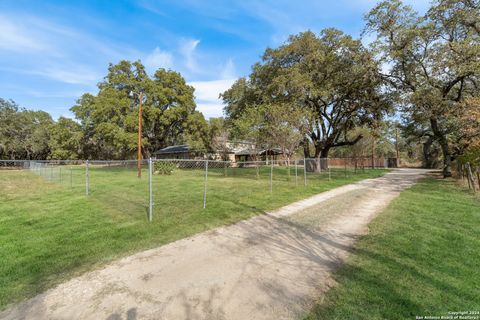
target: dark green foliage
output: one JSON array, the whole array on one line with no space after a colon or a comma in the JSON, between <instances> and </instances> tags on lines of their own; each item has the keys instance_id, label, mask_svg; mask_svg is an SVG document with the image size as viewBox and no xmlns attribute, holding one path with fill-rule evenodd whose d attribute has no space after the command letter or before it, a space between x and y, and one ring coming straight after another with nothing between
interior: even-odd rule
<instances>
[{"instance_id":1,"label":"dark green foliage","mask_svg":"<svg viewBox=\"0 0 480 320\"><path fill-rule=\"evenodd\" d=\"M0 159L129 159L135 156L137 149L139 102L139 93L143 95L142 134L142 152L145 159L154 151L171 144L188 143L200 150L206 150L208 126L202 114L195 110L194 88L186 84L185 80L178 72L158 68L152 79L147 75L143 65L139 62L122 61L117 64L110 64L108 74L98 86L99 90L98 95L84 94L71 109L79 123L71 119L61 117L55 122L47 112L27 110L19 107L15 102L0 99Z\"/></svg>"},{"instance_id":2,"label":"dark green foliage","mask_svg":"<svg viewBox=\"0 0 480 320\"><path fill-rule=\"evenodd\" d=\"M83 133L79 124L71 119L63 117L60 117L56 123L51 127L49 144L50 148L50 153L48 157L50 159L57 159L64 160L68 159L72 160L79 159L82 155L82 149L81 142L83 137Z\"/></svg>"},{"instance_id":3,"label":"dark green foliage","mask_svg":"<svg viewBox=\"0 0 480 320\"><path fill-rule=\"evenodd\" d=\"M13 101L8 101L0 98L0 159L46 159L50 152L49 140L50 138L50 130L54 124L53 120L47 112L22 109Z\"/></svg>"},{"instance_id":4,"label":"dark green foliage","mask_svg":"<svg viewBox=\"0 0 480 320\"><path fill-rule=\"evenodd\" d=\"M361 140L362 135L349 139L346 134L357 125L369 124L379 120L391 107L390 100L380 92L382 82L379 76L379 65L371 51L364 47L361 41L335 29L325 29L318 35L309 31L290 36L287 42L277 48L267 48L260 62L255 64L250 77L238 79L222 96L225 104L225 111L229 119L237 122L260 106L283 105L300 110L304 118L300 125L307 129L296 128L305 135L304 151L306 157L327 157L330 149L339 146L352 145ZM315 148L312 154L308 149L309 144ZM293 113L286 108L286 114Z\"/></svg>"},{"instance_id":5,"label":"dark green foliage","mask_svg":"<svg viewBox=\"0 0 480 320\"><path fill-rule=\"evenodd\" d=\"M466 99L479 96L480 62L480 6L478 1L460 0L435 0L425 15L420 15L399 0L386 0L376 5L366 16L367 23L366 32L373 32L378 37L373 44L381 61L389 66L382 76L391 89L392 94L397 96L404 112L408 115L410 120L420 124L428 124L430 130L429 134L440 145L443 156L443 169L445 178L451 175L451 160L463 151L462 149L473 139L460 131L465 122L461 115L472 111L466 110L460 113L460 117L455 115L455 111L460 108ZM427 144L432 145L431 138L427 138Z\"/></svg>"},{"instance_id":6,"label":"dark green foliage","mask_svg":"<svg viewBox=\"0 0 480 320\"><path fill-rule=\"evenodd\" d=\"M98 95L84 94L71 110L80 122L84 133L82 141L83 153L92 159L126 159L134 157L137 147L138 116L140 93L143 101L143 130L142 149L144 158L156 150L169 145L201 140L207 125L203 115L195 110L196 106L194 100L194 88L186 84L185 80L178 72L162 69L158 69L152 78L148 76L143 65L139 62L122 61L117 64L110 64L105 80L98 85L99 90Z\"/></svg>"}]
</instances>

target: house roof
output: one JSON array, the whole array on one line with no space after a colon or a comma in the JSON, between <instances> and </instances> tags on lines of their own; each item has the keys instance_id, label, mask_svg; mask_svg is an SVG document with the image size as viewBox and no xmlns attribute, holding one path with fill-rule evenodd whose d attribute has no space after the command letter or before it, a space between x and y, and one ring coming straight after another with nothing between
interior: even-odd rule
<instances>
[{"instance_id":1,"label":"house roof","mask_svg":"<svg viewBox=\"0 0 480 320\"><path fill-rule=\"evenodd\" d=\"M261 149L263 150L247 149L241 150L235 153L235 155L259 155L272 154L276 155L284 153L278 148L273 148L271 149Z\"/></svg>"},{"instance_id":2,"label":"house roof","mask_svg":"<svg viewBox=\"0 0 480 320\"><path fill-rule=\"evenodd\" d=\"M188 153L190 150L188 145L184 144L185 145L177 145L169 146L165 148L156 151L152 154L161 154L180 153Z\"/></svg>"},{"instance_id":3,"label":"house roof","mask_svg":"<svg viewBox=\"0 0 480 320\"><path fill-rule=\"evenodd\" d=\"M181 145L175 145L166 147L162 149L158 150L153 153L155 155L165 154L186 153L194 151L190 149L190 148L186 143ZM278 148L265 149L259 150L248 148L235 152L235 155L255 155L253 154L259 155L272 154L276 155L278 154L282 154L282 151ZM233 153L232 151L227 153Z\"/></svg>"},{"instance_id":4,"label":"house roof","mask_svg":"<svg viewBox=\"0 0 480 320\"><path fill-rule=\"evenodd\" d=\"M267 153L270 154L278 155L279 154L283 154L282 150L279 148L270 148L272 149L268 149L262 150L260 154L263 155Z\"/></svg>"},{"instance_id":5,"label":"house roof","mask_svg":"<svg viewBox=\"0 0 480 320\"><path fill-rule=\"evenodd\" d=\"M235 152L235 155L250 155L259 154L259 151L258 150L248 149L245 149Z\"/></svg>"}]
</instances>

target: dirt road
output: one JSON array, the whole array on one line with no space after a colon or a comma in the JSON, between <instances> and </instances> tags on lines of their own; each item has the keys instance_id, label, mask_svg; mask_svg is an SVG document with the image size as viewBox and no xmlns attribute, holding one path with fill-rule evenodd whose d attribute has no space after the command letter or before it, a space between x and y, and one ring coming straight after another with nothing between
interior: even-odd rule
<instances>
[{"instance_id":1,"label":"dirt road","mask_svg":"<svg viewBox=\"0 0 480 320\"><path fill-rule=\"evenodd\" d=\"M0 313L0 319L192 319L290 319L298 317L309 310L313 302L332 285L330 274L346 256L356 239L366 232L368 222L405 188L414 184L425 171L410 169L400 169L380 178L368 180L338 188L295 203L268 214L255 217L230 226L219 228L154 249L139 253L112 263L104 268L71 280L38 296Z\"/></svg>"}]
</instances>

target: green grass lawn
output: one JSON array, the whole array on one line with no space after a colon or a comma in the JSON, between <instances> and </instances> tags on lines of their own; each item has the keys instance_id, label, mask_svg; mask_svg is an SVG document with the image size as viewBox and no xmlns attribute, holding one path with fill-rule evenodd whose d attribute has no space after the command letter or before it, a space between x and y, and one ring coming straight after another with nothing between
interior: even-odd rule
<instances>
[{"instance_id":1,"label":"green grass lawn","mask_svg":"<svg viewBox=\"0 0 480 320\"><path fill-rule=\"evenodd\" d=\"M136 178L136 168L110 168L91 166L89 172L89 197L85 196L85 167L64 167L44 170L43 177L26 170L0 171L0 310L9 304L34 295L85 271L98 267L111 260L141 250L161 245L217 226L232 223L329 189L366 178L382 176L386 170L369 170L345 173L342 169L332 170L332 178L330 182L327 173L317 174L307 173L307 188L303 184L303 171L299 170L297 182L292 168L289 174L285 168L274 167L273 192L270 192L269 176L270 168L261 168L258 179L255 168L229 168L226 177L222 168L209 170L207 208L203 210L204 171L198 170L177 170L167 176L154 176L153 186L154 206L153 222L148 224L148 181L145 168L141 179Z\"/></svg>"},{"instance_id":2,"label":"green grass lawn","mask_svg":"<svg viewBox=\"0 0 480 320\"><path fill-rule=\"evenodd\" d=\"M415 316L444 316L453 311L480 311L480 199L473 196L450 180L427 178L412 188L403 192L383 213L370 224L370 232L358 242L353 254L334 276L338 284L327 293L326 297L306 319L415 319Z\"/></svg>"}]
</instances>

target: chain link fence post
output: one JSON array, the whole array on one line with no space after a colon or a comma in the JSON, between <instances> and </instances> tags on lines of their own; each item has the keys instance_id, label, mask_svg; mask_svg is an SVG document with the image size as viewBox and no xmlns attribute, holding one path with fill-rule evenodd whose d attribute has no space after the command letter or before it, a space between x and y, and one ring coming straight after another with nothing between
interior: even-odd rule
<instances>
[{"instance_id":1,"label":"chain link fence post","mask_svg":"<svg viewBox=\"0 0 480 320\"><path fill-rule=\"evenodd\" d=\"M271 162L270 165L270 192L273 192L273 180L272 182L273 178L273 160L269 161Z\"/></svg>"},{"instance_id":2,"label":"chain link fence post","mask_svg":"<svg viewBox=\"0 0 480 320\"><path fill-rule=\"evenodd\" d=\"M206 207L207 188L208 172L208 160L206 160L205 165L205 171L204 186L204 190L203 205L204 210Z\"/></svg>"},{"instance_id":3,"label":"chain link fence post","mask_svg":"<svg viewBox=\"0 0 480 320\"><path fill-rule=\"evenodd\" d=\"M298 163L296 159L295 162L295 185L298 186Z\"/></svg>"},{"instance_id":4,"label":"chain link fence post","mask_svg":"<svg viewBox=\"0 0 480 320\"><path fill-rule=\"evenodd\" d=\"M86 167L85 176L86 180L85 178L86 184L86 194L88 197L89 193L89 162L90 161L86 160Z\"/></svg>"},{"instance_id":5,"label":"chain link fence post","mask_svg":"<svg viewBox=\"0 0 480 320\"><path fill-rule=\"evenodd\" d=\"M307 167L306 162L306 158L304 158L304 185L306 188L307 184L307 177L306 173Z\"/></svg>"},{"instance_id":6,"label":"chain link fence post","mask_svg":"<svg viewBox=\"0 0 480 320\"><path fill-rule=\"evenodd\" d=\"M148 165L149 171L149 221L152 222L153 211L153 207L152 190L152 160L153 159L149 158L149 167Z\"/></svg>"}]
</instances>

